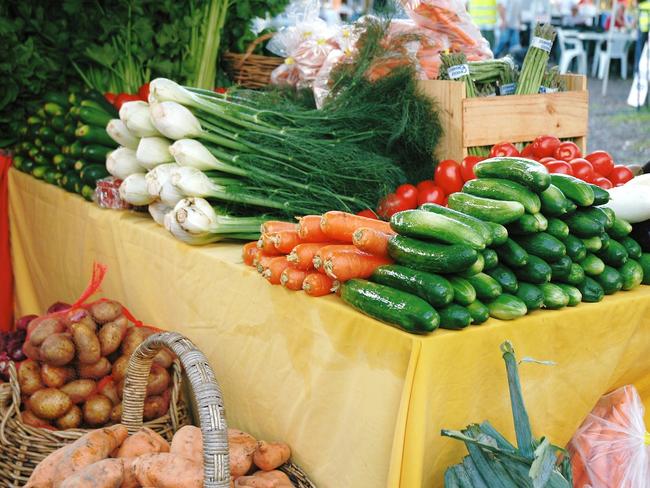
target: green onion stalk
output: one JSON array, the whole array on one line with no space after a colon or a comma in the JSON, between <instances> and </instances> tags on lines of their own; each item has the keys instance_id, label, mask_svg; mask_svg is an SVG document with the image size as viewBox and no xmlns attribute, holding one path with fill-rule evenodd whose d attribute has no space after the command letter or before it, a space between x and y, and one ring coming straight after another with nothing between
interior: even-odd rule
<instances>
[{"instance_id":1,"label":"green onion stalk","mask_svg":"<svg viewBox=\"0 0 650 488\"><path fill-rule=\"evenodd\" d=\"M525 57L516 90L517 95L538 94L546 70L551 48L556 35L555 29L550 25L546 24L544 25L536 25L534 31L534 35Z\"/></svg>"}]
</instances>

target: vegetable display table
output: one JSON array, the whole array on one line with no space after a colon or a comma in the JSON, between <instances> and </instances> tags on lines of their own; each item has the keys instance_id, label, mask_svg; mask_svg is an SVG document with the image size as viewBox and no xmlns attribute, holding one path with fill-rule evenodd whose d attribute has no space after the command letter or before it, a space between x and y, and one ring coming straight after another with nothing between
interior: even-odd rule
<instances>
[{"instance_id":1,"label":"vegetable display table","mask_svg":"<svg viewBox=\"0 0 650 488\"><path fill-rule=\"evenodd\" d=\"M440 330L428 336L413 336L358 314L335 297L315 298L270 285L241 263L239 244L221 244L195 249L177 241L144 215L100 209L81 198L12 170L10 176L10 210L13 262L16 281L16 313L41 313L50 303L60 299L74 300L86 285L94 259L110 266L103 288L103 294L128 304L133 314L141 320L187 335L207 355L223 387L228 423L265 439L284 439L294 448L295 458L320 488L442 487L444 468L460 460L465 451L462 444L440 436L441 428L455 429L487 419L514 441L507 385L498 345L508 338L522 357L554 361L555 365L524 364L520 369L524 395L535 433L547 435L555 444L564 445L603 392L633 382L649 407L650 401L650 286L619 293L597 304L585 304L559 311L539 311L513 322L492 321L458 332Z\"/></svg>"}]
</instances>

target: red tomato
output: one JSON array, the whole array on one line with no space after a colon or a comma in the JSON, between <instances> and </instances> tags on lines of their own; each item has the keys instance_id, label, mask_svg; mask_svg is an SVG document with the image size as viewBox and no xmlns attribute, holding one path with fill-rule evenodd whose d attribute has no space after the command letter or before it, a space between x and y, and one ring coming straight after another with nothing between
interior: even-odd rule
<instances>
[{"instance_id":1,"label":"red tomato","mask_svg":"<svg viewBox=\"0 0 650 488\"><path fill-rule=\"evenodd\" d=\"M513 144L509 142L502 142L494 145L491 150L489 154L490 157L501 157L516 156L520 156L519 152Z\"/></svg>"},{"instance_id":2,"label":"red tomato","mask_svg":"<svg viewBox=\"0 0 650 488\"><path fill-rule=\"evenodd\" d=\"M418 184L418 200L417 202L418 206L427 203L434 203L442 205L446 198L444 191L440 187L436 186L434 182L430 180L426 180ZM422 183L427 183L426 185L422 185Z\"/></svg>"},{"instance_id":3,"label":"red tomato","mask_svg":"<svg viewBox=\"0 0 650 488\"><path fill-rule=\"evenodd\" d=\"M141 100L148 101L149 94L150 88L149 83L145 83L139 88L138 92L138 96L139 96Z\"/></svg>"},{"instance_id":4,"label":"red tomato","mask_svg":"<svg viewBox=\"0 0 650 488\"><path fill-rule=\"evenodd\" d=\"M397 188L395 192L404 202L404 204L408 206L408 208L413 209L417 208L418 194L418 189L414 185L408 184L403 184Z\"/></svg>"},{"instance_id":5,"label":"red tomato","mask_svg":"<svg viewBox=\"0 0 650 488\"><path fill-rule=\"evenodd\" d=\"M391 193L385 197L380 203L377 211L378 215L385 219L388 219L394 214L401 211L408 210L411 208L405 203L404 199L395 193Z\"/></svg>"},{"instance_id":6,"label":"red tomato","mask_svg":"<svg viewBox=\"0 0 650 488\"><path fill-rule=\"evenodd\" d=\"M121 107L124 103L134 101L141 101L141 98L137 95L133 95L125 93L120 93L122 94L117 95L114 104L117 110L120 110Z\"/></svg>"},{"instance_id":7,"label":"red tomato","mask_svg":"<svg viewBox=\"0 0 650 488\"><path fill-rule=\"evenodd\" d=\"M357 213L357 215L365 217L374 219L378 219L378 218L375 212L369 209L365 209Z\"/></svg>"},{"instance_id":8,"label":"red tomato","mask_svg":"<svg viewBox=\"0 0 650 488\"><path fill-rule=\"evenodd\" d=\"M444 191L446 195L460 191L464 183L461 174L460 166L455 160L444 160L439 162L436 168L434 180L437 186L439 186Z\"/></svg>"},{"instance_id":9,"label":"red tomato","mask_svg":"<svg viewBox=\"0 0 650 488\"><path fill-rule=\"evenodd\" d=\"M223 94L227 93L227 89L222 87L218 87L214 89L215 92L219 94Z\"/></svg>"},{"instance_id":10,"label":"red tomato","mask_svg":"<svg viewBox=\"0 0 650 488\"><path fill-rule=\"evenodd\" d=\"M569 162L574 159L582 157L582 153L576 144L569 141L560 143L555 152L555 157L560 160Z\"/></svg>"},{"instance_id":11,"label":"red tomato","mask_svg":"<svg viewBox=\"0 0 650 488\"><path fill-rule=\"evenodd\" d=\"M532 150L534 155L538 158L542 158L552 156L554 156L556 151L561 143L557 137L548 135L538 136L533 142L532 145Z\"/></svg>"},{"instance_id":12,"label":"red tomato","mask_svg":"<svg viewBox=\"0 0 650 488\"><path fill-rule=\"evenodd\" d=\"M608 178L614 186L620 186L632 179L634 175L630 169L623 165L614 165L613 168L609 174Z\"/></svg>"},{"instance_id":13,"label":"red tomato","mask_svg":"<svg viewBox=\"0 0 650 488\"><path fill-rule=\"evenodd\" d=\"M421 192L426 191L432 187L436 186L434 181L432 180L421 180L416 186L418 193Z\"/></svg>"},{"instance_id":14,"label":"red tomato","mask_svg":"<svg viewBox=\"0 0 650 488\"><path fill-rule=\"evenodd\" d=\"M476 178L473 169L476 164L481 161L485 159L484 157L474 156L468 156L463 159L460 166L461 176L464 181L468 181Z\"/></svg>"},{"instance_id":15,"label":"red tomato","mask_svg":"<svg viewBox=\"0 0 650 488\"><path fill-rule=\"evenodd\" d=\"M525 146L522 150L520 154L521 157L532 159L539 159L535 155L533 151L533 144L531 143Z\"/></svg>"},{"instance_id":16,"label":"red tomato","mask_svg":"<svg viewBox=\"0 0 650 488\"><path fill-rule=\"evenodd\" d=\"M608 176L614 166L613 160L611 156L608 152L601 150L597 150L586 156L585 159L591 163L595 171L599 173L604 176Z\"/></svg>"},{"instance_id":17,"label":"red tomato","mask_svg":"<svg viewBox=\"0 0 650 488\"><path fill-rule=\"evenodd\" d=\"M110 104L114 104L117 96L117 94L111 92L107 92L103 94L105 98Z\"/></svg>"},{"instance_id":18,"label":"red tomato","mask_svg":"<svg viewBox=\"0 0 650 488\"><path fill-rule=\"evenodd\" d=\"M553 161L557 161L558 160L554 157L545 157L540 159L537 161L543 164L546 164Z\"/></svg>"},{"instance_id":19,"label":"red tomato","mask_svg":"<svg viewBox=\"0 0 650 488\"><path fill-rule=\"evenodd\" d=\"M574 176L582 180L590 183L593 181L595 174L594 169L590 162L585 159L581 158L575 158L570 162L573 173Z\"/></svg>"},{"instance_id":20,"label":"red tomato","mask_svg":"<svg viewBox=\"0 0 650 488\"><path fill-rule=\"evenodd\" d=\"M549 173L564 174L573 176L573 173L571 165L569 163L562 161L555 160L550 162L545 165Z\"/></svg>"},{"instance_id":21,"label":"red tomato","mask_svg":"<svg viewBox=\"0 0 650 488\"><path fill-rule=\"evenodd\" d=\"M602 188L607 190L613 187L612 182L608 179L602 176L598 176L593 179L593 183Z\"/></svg>"}]
</instances>

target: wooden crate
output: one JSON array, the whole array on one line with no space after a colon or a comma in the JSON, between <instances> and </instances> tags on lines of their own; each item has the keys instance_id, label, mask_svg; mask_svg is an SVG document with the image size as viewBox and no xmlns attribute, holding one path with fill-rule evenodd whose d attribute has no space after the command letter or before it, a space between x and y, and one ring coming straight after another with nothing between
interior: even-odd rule
<instances>
[{"instance_id":1,"label":"wooden crate","mask_svg":"<svg viewBox=\"0 0 650 488\"><path fill-rule=\"evenodd\" d=\"M465 83L458 81L436 80L421 81L421 87L426 94L437 100L439 106L441 122L444 132L435 155L439 159L452 159L460 161L468 154L468 148L475 146L488 146L503 141L508 141L513 143L530 141L539 135L548 134L563 138L572 138L583 152L586 148L586 138L588 126L588 97L586 76L578 75L563 75L568 91L548 94L466 98Z\"/></svg>"}]
</instances>

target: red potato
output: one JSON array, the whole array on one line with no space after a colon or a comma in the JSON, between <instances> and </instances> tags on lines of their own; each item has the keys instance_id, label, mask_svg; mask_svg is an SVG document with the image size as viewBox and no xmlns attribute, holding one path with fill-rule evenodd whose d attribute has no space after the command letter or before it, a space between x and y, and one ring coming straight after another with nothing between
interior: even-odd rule
<instances>
[{"instance_id":1,"label":"red potato","mask_svg":"<svg viewBox=\"0 0 650 488\"><path fill-rule=\"evenodd\" d=\"M62 392L66 393L70 398L73 404L78 404L84 402L89 397L95 393L97 388L97 384L94 380L86 379L78 379L70 382L60 388Z\"/></svg>"},{"instance_id":2,"label":"red potato","mask_svg":"<svg viewBox=\"0 0 650 488\"><path fill-rule=\"evenodd\" d=\"M60 484L60 488L120 488L124 479L124 465L122 459L104 459L86 467L75 473Z\"/></svg>"},{"instance_id":3,"label":"red potato","mask_svg":"<svg viewBox=\"0 0 650 488\"><path fill-rule=\"evenodd\" d=\"M116 320L123 313L123 309L122 305L115 301L107 300L101 300L90 305L87 308L95 322L99 324L104 324Z\"/></svg>"},{"instance_id":4,"label":"red potato","mask_svg":"<svg viewBox=\"0 0 650 488\"><path fill-rule=\"evenodd\" d=\"M64 366L71 362L74 359L76 350L75 345L68 333L56 333L46 338L42 343L40 347L40 356L42 361L47 364L54 366Z\"/></svg>"},{"instance_id":5,"label":"red potato","mask_svg":"<svg viewBox=\"0 0 650 488\"><path fill-rule=\"evenodd\" d=\"M65 332L66 328L66 325L63 321L56 317L43 316L33 320L28 327L28 341L34 346L39 347L45 339L54 334Z\"/></svg>"},{"instance_id":6,"label":"red potato","mask_svg":"<svg viewBox=\"0 0 650 488\"><path fill-rule=\"evenodd\" d=\"M191 425L185 425L173 435L170 451L173 454L190 459L203 459L203 442L201 429Z\"/></svg>"},{"instance_id":7,"label":"red potato","mask_svg":"<svg viewBox=\"0 0 650 488\"><path fill-rule=\"evenodd\" d=\"M268 443L264 441L259 441L257 444L257 448L253 455L253 463L259 468L264 471L273 471L288 461L291 455L290 447L286 444L281 442Z\"/></svg>"},{"instance_id":8,"label":"red potato","mask_svg":"<svg viewBox=\"0 0 650 488\"><path fill-rule=\"evenodd\" d=\"M128 330L128 320L123 316L119 316L116 320L107 323L102 326L97 335L100 343L101 355L106 357L116 351L120 346Z\"/></svg>"},{"instance_id":9,"label":"red potato","mask_svg":"<svg viewBox=\"0 0 650 488\"><path fill-rule=\"evenodd\" d=\"M55 388L45 388L34 393L29 399L28 405L31 412L41 419L50 420L54 420L61 417L71 408L73 404L69 396L60 390Z\"/></svg>"},{"instance_id":10,"label":"red potato","mask_svg":"<svg viewBox=\"0 0 650 488\"><path fill-rule=\"evenodd\" d=\"M79 428L83 420L83 414L81 410L77 405L73 405L65 414L56 420L56 425L59 429L63 430L70 429Z\"/></svg>"},{"instance_id":11,"label":"red potato","mask_svg":"<svg viewBox=\"0 0 650 488\"><path fill-rule=\"evenodd\" d=\"M228 428L228 435L230 466L230 470L231 474L236 481L238 477L245 475L251 469L253 462L253 454L257 447L257 440L250 435L240 430Z\"/></svg>"},{"instance_id":12,"label":"red potato","mask_svg":"<svg viewBox=\"0 0 650 488\"><path fill-rule=\"evenodd\" d=\"M170 376L166 369L156 365L152 365L151 371L149 375L148 380L146 391L147 396L156 395L160 395L170 386L171 380Z\"/></svg>"},{"instance_id":13,"label":"red potato","mask_svg":"<svg viewBox=\"0 0 650 488\"><path fill-rule=\"evenodd\" d=\"M76 373L74 369L69 367L65 367L53 366L45 363L41 368L41 380L45 386L53 388L58 388L75 379Z\"/></svg>"},{"instance_id":14,"label":"red potato","mask_svg":"<svg viewBox=\"0 0 650 488\"><path fill-rule=\"evenodd\" d=\"M77 323L70 326L70 330L72 334L72 338L76 347L78 360L82 364L95 364L101 359L101 349L98 337L95 333L82 324Z\"/></svg>"},{"instance_id":15,"label":"red potato","mask_svg":"<svg viewBox=\"0 0 650 488\"><path fill-rule=\"evenodd\" d=\"M293 488L294 486L286 474L280 471L271 471L267 472L259 471L250 476L242 476L235 481L235 488Z\"/></svg>"},{"instance_id":16,"label":"red potato","mask_svg":"<svg viewBox=\"0 0 650 488\"><path fill-rule=\"evenodd\" d=\"M119 448L115 457L122 458L135 458L147 454L154 454L170 452L170 446L168 442L158 434L149 428L143 428L127 438Z\"/></svg>"},{"instance_id":17,"label":"red potato","mask_svg":"<svg viewBox=\"0 0 650 488\"><path fill-rule=\"evenodd\" d=\"M107 424L110 419L113 405L107 397L96 393L87 399L83 406L83 415L85 423L92 426L101 426Z\"/></svg>"},{"instance_id":18,"label":"red potato","mask_svg":"<svg viewBox=\"0 0 650 488\"><path fill-rule=\"evenodd\" d=\"M78 366L78 370L80 378L89 379L93 379L98 380L107 376L111 373L112 366L106 357L101 357L96 363L92 364L81 364Z\"/></svg>"},{"instance_id":19,"label":"red potato","mask_svg":"<svg viewBox=\"0 0 650 488\"><path fill-rule=\"evenodd\" d=\"M122 355L113 364L111 372L111 376L112 376L115 382L119 383L126 375L128 367L129 360L129 356Z\"/></svg>"},{"instance_id":20,"label":"red potato","mask_svg":"<svg viewBox=\"0 0 650 488\"><path fill-rule=\"evenodd\" d=\"M141 456L135 459L134 464L135 473L138 481L143 487L170 488L203 488L204 473L202 463L181 457L168 453L162 453L158 454L149 454Z\"/></svg>"},{"instance_id":21,"label":"red potato","mask_svg":"<svg viewBox=\"0 0 650 488\"><path fill-rule=\"evenodd\" d=\"M20 363L18 370L18 379L21 393L25 395L32 395L37 391L43 389L44 385L41 379L41 369L38 363L30 358Z\"/></svg>"}]
</instances>

